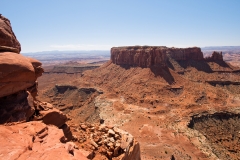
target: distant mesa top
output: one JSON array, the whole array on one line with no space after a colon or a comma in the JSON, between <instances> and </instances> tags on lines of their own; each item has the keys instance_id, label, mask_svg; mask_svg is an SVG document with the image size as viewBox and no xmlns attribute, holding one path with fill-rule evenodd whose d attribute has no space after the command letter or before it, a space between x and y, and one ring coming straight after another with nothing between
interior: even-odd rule
<instances>
[{"instance_id":1,"label":"distant mesa top","mask_svg":"<svg viewBox=\"0 0 240 160\"><path fill-rule=\"evenodd\" d=\"M9 20L0 14L0 51L3 52L11 52L20 53L21 49L21 46L14 33L12 30L11 24Z\"/></svg>"},{"instance_id":2,"label":"distant mesa top","mask_svg":"<svg viewBox=\"0 0 240 160\"><path fill-rule=\"evenodd\" d=\"M170 48L163 46L128 46L124 47L115 47L111 48L111 59L114 64L123 65L127 65L143 67L150 67L156 65L158 65L165 66L168 58L170 57L176 60L205 60L202 53L200 48L198 47L186 48Z\"/></svg>"}]
</instances>

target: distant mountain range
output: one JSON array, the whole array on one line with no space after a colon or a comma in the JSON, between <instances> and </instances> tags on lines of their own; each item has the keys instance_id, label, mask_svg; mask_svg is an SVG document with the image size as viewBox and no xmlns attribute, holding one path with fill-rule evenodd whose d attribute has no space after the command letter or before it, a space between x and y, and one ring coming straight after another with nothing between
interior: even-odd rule
<instances>
[{"instance_id":1,"label":"distant mountain range","mask_svg":"<svg viewBox=\"0 0 240 160\"><path fill-rule=\"evenodd\" d=\"M65 62L75 60L73 61L77 61L87 59L96 59L102 60L110 58L110 50L97 50L87 51L81 50L79 51L50 51L36 52L22 53L23 55L34 58L40 61L44 64L46 64L50 63L54 61L56 62L60 62L64 61ZM228 54L240 54L240 46L208 46L206 47L201 47L202 53L203 51L204 56L209 56L211 55L213 51L222 51L223 55Z\"/></svg>"},{"instance_id":2,"label":"distant mountain range","mask_svg":"<svg viewBox=\"0 0 240 160\"><path fill-rule=\"evenodd\" d=\"M92 50L94 51L48 51L38 52L24 53L20 53L23 54L25 56L34 58L40 61L44 64L48 64L54 62L62 62L73 61L71 60L77 61L87 59L105 59L110 57L110 51L96 50Z\"/></svg>"}]
</instances>

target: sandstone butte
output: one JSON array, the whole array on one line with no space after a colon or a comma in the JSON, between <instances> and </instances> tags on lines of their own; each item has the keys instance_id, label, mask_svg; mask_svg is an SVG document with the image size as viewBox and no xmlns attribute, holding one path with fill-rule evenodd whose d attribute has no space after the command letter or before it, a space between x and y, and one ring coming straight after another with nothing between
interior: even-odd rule
<instances>
[{"instance_id":1,"label":"sandstone butte","mask_svg":"<svg viewBox=\"0 0 240 160\"><path fill-rule=\"evenodd\" d=\"M143 67L159 66L166 66L167 61L168 59L168 55L173 59L177 61L184 61L189 60L204 61L203 53L202 53L200 48L196 47L188 48L168 48L164 46L129 46L127 47L115 47L111 48L111 59L114 64L121 65L127 65ZM212 56L207 58L207 59L212 60L219 60L223 61L223 57L217 52L214 52Z\"/></svg>"}]
</instances>

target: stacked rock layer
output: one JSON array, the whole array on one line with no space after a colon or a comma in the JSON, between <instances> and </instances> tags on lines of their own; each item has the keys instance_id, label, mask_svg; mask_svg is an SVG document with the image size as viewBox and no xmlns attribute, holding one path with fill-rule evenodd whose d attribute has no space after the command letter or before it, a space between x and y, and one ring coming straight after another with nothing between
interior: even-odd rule
<instances>
[{"instance_id":1,"label":"stacked rock layer","mask_svg":"<svg viewBox=\"0 0 240 160\"><path fill-rule=\"evenodd\" d=\"M168 58L168 56L176 60L204 60L203 55L200 48L196 47L190 48L169 48L162 46L131 46L127 47L115 47L111 48L111 59L114 64L123 65L129 65L133 66L144 67L142 68L160 65L161 66L165 66Z\"/></svg>"}]
</instances>

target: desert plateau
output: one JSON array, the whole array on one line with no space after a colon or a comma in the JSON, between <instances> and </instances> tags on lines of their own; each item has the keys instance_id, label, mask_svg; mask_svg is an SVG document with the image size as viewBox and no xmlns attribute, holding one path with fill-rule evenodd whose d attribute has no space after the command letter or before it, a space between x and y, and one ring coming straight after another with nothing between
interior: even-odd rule
<instances>
[{"instance_id":1,"label":"desert plateau","mask_svg":"<svg viewBox=\"0 0 240 160\"><path fill-rule=\"evenodd\" d=\"M160 2L153 2L156 6L141 2L129 5L118 2L103 2L105 10L97 8L100 2L75 2L76 6L58 1L59 5L49 5L56 7L50 9L46 6L45 13L40 14L36 17L27 13L29 19L25 21L18 20L10 13L8 18L0 13L0 160L169 160L240 160L240 45L221 45L228 41L234 44L237 34L229 34L233 39L227 39L211 36L219 31L219 28L211 28L212 23L208 24L212 32L203 30L205 23L201 23L200 27L194 28L194 22L200 24L196 18L199 14L198 8L186 10L178 10L187 3L183 2L169 6L167 2L161 2L166 5L160 8L164 11L157 10ZM185 25L183 19L171 18L154 19L151 15L158 17L172 17L183 14L189 23ZM80 42L80 38L87 42L90 40L100 44L71 44L74 40ZM205 16L221 27L218 17L214 19L213 14ZM169 40L174 44L188 44L183 42L188 41L189 46L173 45L165 45ZM35 3L44 8L39 2L31 2L30 6L34 9L38 8ZM29 27L13 27L11 18L15 19L13 23ZM37 36L48 36L40 44ZM185 39L186 33L183 26L188 26L189 37ZM56 50L38 50L37 45L41 48L56 48ZM116 44L110 46L105 44L104 36L109 37L108 44ZM57 21L58 27L52 28L52 21ZM114 17L120 10L122 18ZM62 39L69 43L52 42ZM219 16L227 22L233 19ZM163 27L161 33L157 31L159 26ZM229 12L239 12L238 10L228 9ZM47 28L51 28L50 32L42 32ZM87 6L84 10L79 4L83 4ZM200 39L204 37L203 41L195 40L196 36ZM78 14L82 10L89 14ZM142 15L134 16L134 11ZM164 26L169 23L174 28ZM55 18L50 20L52 13ZM74 12L74 16L67 16ZM94 24L90 16L94 17ZM210 46L203 47L203 43ZM127 14L130 9L132 14ZM142 29L142 25L148 29ZM136 25L138 21L141 25Z\"/></svg>"}]
</instances>

